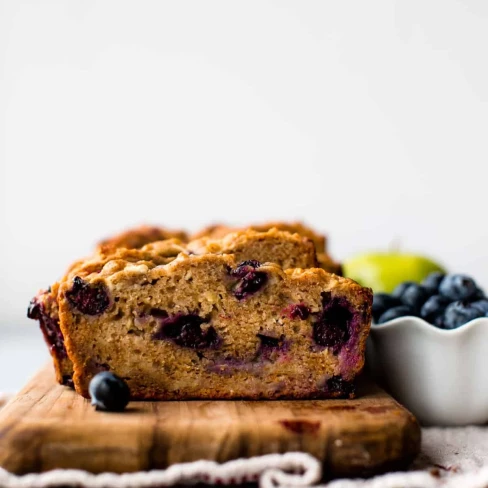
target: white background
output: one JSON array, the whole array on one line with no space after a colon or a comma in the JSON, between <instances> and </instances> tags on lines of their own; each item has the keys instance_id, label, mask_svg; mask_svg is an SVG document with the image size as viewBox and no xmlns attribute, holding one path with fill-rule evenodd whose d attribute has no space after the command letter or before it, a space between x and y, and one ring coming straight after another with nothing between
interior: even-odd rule
<instances>
[{"instance_id":1,"label":"white background","mask_svg":"<svg viewBox=\"0 0 488 488\"><path fill-rule=\"evenodd\" d=\"M25 317L26 304L36 291L56 280L71 261L89 252L95 240L134 223L149 222L194 229L210 221L248 222L270 219L303 219L330 235L332 254L339 259L368 249L386 249L395 240L405 249L429 254L455 270L469 272L488 286L487 186L488 138L488 1L430 1L182 1L50 1L0 0L1 111L0 154L0 326L10 330L38 333ZM22 342L9 343L9 354L22 354ZM6 358L6 333L0 337L0 357Z\"/></svg>"}]
</instances>

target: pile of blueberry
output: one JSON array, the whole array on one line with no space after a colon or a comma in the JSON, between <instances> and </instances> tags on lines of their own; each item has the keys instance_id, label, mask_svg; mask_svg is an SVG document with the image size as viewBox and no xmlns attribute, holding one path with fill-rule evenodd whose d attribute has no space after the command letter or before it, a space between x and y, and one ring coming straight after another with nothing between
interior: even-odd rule
<instances>
[{"instance_id":1,"label":"pile of blueberry","mask_svg":"<svg viewBox=\"0 0 488 488\"><path fill-rule=\"evenodd\" d=\"M436 272L431 274L420 284L408 281L400 284L391 294L375 293L373 303L373 317L376 324L381 324L396 318L406 316L417 316L442 329L455 329L476 318L488 316L488 299L485 294L471 277L460 274L450 274L446 275Z\"/></svg>"}]
</instances>

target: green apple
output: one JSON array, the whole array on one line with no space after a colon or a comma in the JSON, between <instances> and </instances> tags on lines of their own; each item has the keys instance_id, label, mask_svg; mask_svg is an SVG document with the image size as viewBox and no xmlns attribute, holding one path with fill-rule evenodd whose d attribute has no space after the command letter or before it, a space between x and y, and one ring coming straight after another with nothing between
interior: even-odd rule
<instances>
[{"instance_id":1,"label":"green apple","mask_svg":"<svg viewBox=\"0 0 488 488\"><path fill-rule=\"evenodd\" d=\"M405 281L419 282L432 272L445 272L444 268L439 264L426 257L418 255L396 252L377 252L359 255L348 259L344 261L343 266L344 276L351 278L364 286L372 288L374 292L380 292L391 293L397 285Z\"/></svg>"}]
</instances>

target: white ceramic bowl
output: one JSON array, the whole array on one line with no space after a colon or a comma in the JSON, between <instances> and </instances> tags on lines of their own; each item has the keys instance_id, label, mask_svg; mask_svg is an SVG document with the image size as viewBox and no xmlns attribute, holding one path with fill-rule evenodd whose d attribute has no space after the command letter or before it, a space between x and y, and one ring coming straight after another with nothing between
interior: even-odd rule
<instances>
[{"instance_id":1,"label":"white ceramic bowl","mask_svg":"<svg viewBox=\"0 0 488 488\"><path fill-rule=\"evenodd\" d=\"M383 382L397 400L404 405L425 425L451 426L455 425L482 424L488 422L488 318L479 318L453 330L439 329L417 317L401 317L379 325L373 325L367 347L367 362L374 376Z\"/></svg>"}]
</instances>

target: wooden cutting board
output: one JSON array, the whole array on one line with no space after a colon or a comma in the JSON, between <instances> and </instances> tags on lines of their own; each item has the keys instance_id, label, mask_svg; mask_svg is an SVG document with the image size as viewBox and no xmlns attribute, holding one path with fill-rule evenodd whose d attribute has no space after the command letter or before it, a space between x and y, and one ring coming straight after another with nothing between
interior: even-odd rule
<instances>
[{"instance_id":1,"label":"wooden cutting board","mask_svg":"<svg viewBox=\"0 0 488 488\"><path fill-rule=\"evenodd\" d=\"M324 471L330 476L350 476L370 474L406 466L418 454L420 443L420 429L414 417L376 385L363 381L359 388L359 396L356 400L241 401L132 402L124 413L96 412L89 402L71 390L55 383L52 366L47 364L0 412L0 466L15 473L41 472L56 468L77 468L96 473L107 471L120 473L166 467L171 464L206 459L222 462L233 459L271 453L294 451L308 452L324 462Z\"/></svg>"}]
</instances>

